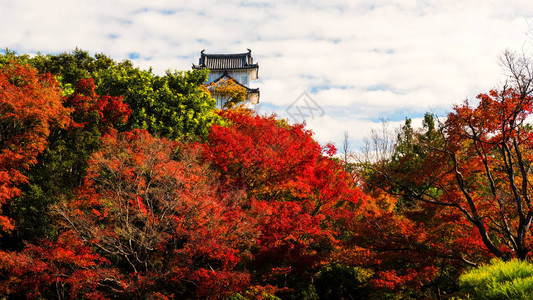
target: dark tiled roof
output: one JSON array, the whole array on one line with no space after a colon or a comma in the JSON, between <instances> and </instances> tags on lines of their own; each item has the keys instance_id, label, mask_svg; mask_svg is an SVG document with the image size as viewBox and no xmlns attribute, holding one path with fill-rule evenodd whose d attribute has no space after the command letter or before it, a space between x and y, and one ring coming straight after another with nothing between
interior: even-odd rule
<instances>
[{"instance_id":1,"label":"dark tiled roof","mask_svg":"<svg viewBox=\"0 0 533 300\"><path fill-rule=\"evenodd\" d=\"M222 70L243 69L258 68L258 63L254 64L250 48L247 53L231 54L205 54L204 51L206 50L202 50L198 65L193 65L193 69L202 69L206 68L212 70Z\"/></svg>"}]
</instances>

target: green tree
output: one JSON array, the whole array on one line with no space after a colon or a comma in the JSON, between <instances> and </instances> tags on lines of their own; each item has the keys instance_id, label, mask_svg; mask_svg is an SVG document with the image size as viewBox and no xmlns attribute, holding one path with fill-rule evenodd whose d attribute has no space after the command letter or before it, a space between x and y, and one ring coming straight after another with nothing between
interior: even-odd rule
<instances>
[{"instance_id":1,"label":"green tree","mask_svg":"<svg viewBox=\"0 0 533 300\"><path fill-rule=\"evenodd\" d=\"M428 169L427 163L435 163L427 159L433 150L443 144L443 139L439 129L435 127L435 116L429 113L426 113L423 120L422 128L417 129L413 129L411 119L407 118L404 124L398 132L396 138L389 156L373 162L369 161L365 162L364 167L362 172L366 182L370 189L381 189L391 194L400 196L400 200L397 204L399 207L404 206L410 207L416 205L418 196L425 193L438 194L439 192L434 183L437 178L429 178L421 176L415 176L423 169ZM385 152L383 149L374 150L374 151Z\"/></svg>"},{"instance_id":2,"label":"green tree","mask_svg":"<svg viewBox=\"0 0 533 300\"><path fill-rule=\"evenodd\" d=\"M120 66L120 67L101 71L94 74L97 90L101 94L106 94L114 96L123 96L125 102L129 104L133 111L131 118L125 129L145 129L153 134L172 139L206 137L210 126L220 118L214 113L215 101L209 94L203 85L207 77L207 71L166 72L165 76L156 76L152 72L136 68Z\"/></svg>"},{"instance_id":3,"label":"green tree","mask_svg":"<svg viewBox=\"0 0 533 300\"><path fill-rule=\"evenodd\" d=\"M86 51L77 48L70 53L52 54L40 54L28 59L28 62L42 73L51 73L59 78L63 88L75 86L79 80L84 79L92 78L94 74L98 71L121 67L132 67L131 61L125 60L119 63L116 62L104 54L96 53L93 57Z\"/></svg>"}]
</instances>

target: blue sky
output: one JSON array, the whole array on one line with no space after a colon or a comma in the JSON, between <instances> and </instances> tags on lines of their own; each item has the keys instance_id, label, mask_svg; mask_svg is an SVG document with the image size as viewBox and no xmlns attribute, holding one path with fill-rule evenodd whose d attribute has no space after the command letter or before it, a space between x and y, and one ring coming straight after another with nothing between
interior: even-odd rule
<instances>
[{"instance_id":1,"label":"blue sky","mask_svg":"<svg viewBox=\"0 0 533 300\"><path fill-rule=\"evenodd\" d=\"M418 120L427 110L443 115L455 104L501 85L506 79L497 59L506 49L529 53L533 44L529 23L533 25L533 1L482 1L478 0L444 1L379 0L375 1L161 1L99 1L58 1L0 0L1 9L0 46L21 53L58 53L79 48L95 53L104 53L117 60L130 59L138 66L144 68L152 67L155 72L161 74L167 69L188 70L197 62L202 48L208 53L245 52L249 47L259 67L259 80L250 85L261 89L261 103L257 109L262 114L276 113L281 117L290 118L287 110L305 91L324 112L307 118L306 123L320 143L333 142L339 145L346 131L350 136L354 150L361 146L362 140L383 119L400 123L406 116Z\"/></svg>"}]
</instances>

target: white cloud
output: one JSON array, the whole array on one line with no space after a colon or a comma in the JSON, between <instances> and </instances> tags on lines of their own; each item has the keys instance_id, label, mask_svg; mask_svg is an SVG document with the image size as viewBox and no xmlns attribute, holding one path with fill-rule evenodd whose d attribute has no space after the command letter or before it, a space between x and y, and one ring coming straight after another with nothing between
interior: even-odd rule
<instances>
[{"instance_id":1,"label":"white cloud","mask_svg":"<svg viewBox=\"0 0 533 300\"><path fill-rule=\"evenodd\" d=\"M530 1L469 0L461 1L394 1L390 0L368 1L335 0L331 1L223 1L102 1L58 1L0 0L2 24L0 31L1 46L23 53L55 53L73 50L76 46L93 52L103 52L118 60L127 59L135 52L134 64L144 68L153 67L155 72L162 73L167 69L188 70L198 59L200 51L205 48L207 52L242 52L251 47L255 59L260 65L260 80L253 85L261 87L261 100L265 109L284 115L284 109L306 90L326 111L326 117L308 122L320 142L335 141L346 131L356 131L353 142L357 144L379 117L403 118L405 113L415 118L432 109L443 110L464 99L489 90L504 79L496 59L505 49L528 50L532 46L526 36L528 18L533 17L533 6Z\"/></svg>"}]
</instances>

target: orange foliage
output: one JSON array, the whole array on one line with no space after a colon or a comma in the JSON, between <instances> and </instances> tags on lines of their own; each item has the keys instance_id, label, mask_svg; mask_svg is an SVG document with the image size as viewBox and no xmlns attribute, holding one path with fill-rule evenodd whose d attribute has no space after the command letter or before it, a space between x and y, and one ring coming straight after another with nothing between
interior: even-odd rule
<instances>
[{"instance_id":1,"label":"orange foliage","mask_svg":"<svg viewBox=\"0 0 533 300\"><path fill-rule=\"evenodd\" d=\"M50 75L38 75L36 70L13 62L5 65L0 69L0 207L11 198L21 193L16 186L28 180L21 172L37 162L37 155L45 149L51 126L66 127L69 122L68 112L63 106L60 98L61 93L58 82ZM2 215L0 210L0 231L11 231L14 227L13 221Z\"/></svg>"}]
</instances>

